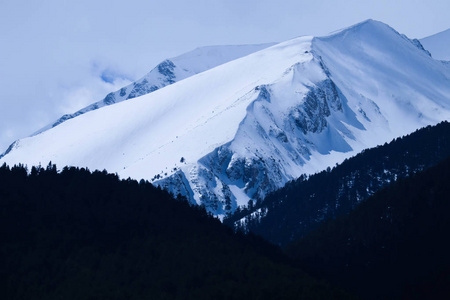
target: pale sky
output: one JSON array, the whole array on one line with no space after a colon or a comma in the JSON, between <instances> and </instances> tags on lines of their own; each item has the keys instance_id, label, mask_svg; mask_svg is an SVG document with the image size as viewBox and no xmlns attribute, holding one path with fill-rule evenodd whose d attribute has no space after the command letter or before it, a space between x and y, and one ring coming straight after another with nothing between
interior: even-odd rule
<instances>
[{"instance_id":1,"label":"pale sky","mask_svg":"<svg viewBox=\"0 0 450 300\"><path fill-rule=\"evenodd\" d=\"M353 0L266 1L227 0L155 1L130 0L126 1L103 0L99 1L91 0L0 0L0 154L15 140L29 135L66 113L71 113L91 103L103 99L105 95L143 76L161 61L201 46L211 45L246 44L283 41L302 35L312 35L321 36L370 18L381 21L412 38L422 38L450 28L450 0L379 0L375 1ZM101 76L110 78L107 83Z\"/></svg>"}]
</instances>

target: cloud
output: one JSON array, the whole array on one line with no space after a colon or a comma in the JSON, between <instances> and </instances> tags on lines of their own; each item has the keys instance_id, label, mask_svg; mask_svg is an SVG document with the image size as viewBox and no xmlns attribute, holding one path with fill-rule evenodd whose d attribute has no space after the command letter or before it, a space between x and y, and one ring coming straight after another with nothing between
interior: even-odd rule
<instances>
[{"instance_id":1,"label":"cloud","mask_svg":"<svg viewBox=\"0 0 450 300\"><path fill-rule=\"evenodd\" d=\"M106 83L113 83L115 78L114 74L111 73L106 70L107 71L104 71L101 75L101 79Z\"/></svg>"},{"instance_id":2,"label":"cloud","mask_svg":"<svg viewBox=\"0 0 450 300\"><path fill-rule=\"evenodd\" d=\"M104 63L94 65L86 58L86 63L81 65L61 64L47 65L46 61L37 62L27 61L28 69L34 71L28 73L24 68L16 69L9 65L10 74L2 79L2 86L0 90L0 154L15 140L26 137L52 122L64 114L72 113L94 102L100 101L110 92L115 91L132 82L127 76L112 68L108 69L103 67Z\"/></svg>"},{"instance_id":3,"label":"cloud","mask_svg":"<svg viewBox=\"0 0 450 300\"><path fill-rule=\"evenodd\" d=\"M93 77L87 82L79 86L61 90L61 101L58 110L61 114L72 113L93 103L101 100L110 92L115 91L131 83L132 81L114 73L105 70L97 77Z\"/></svg>"}]
</instances>

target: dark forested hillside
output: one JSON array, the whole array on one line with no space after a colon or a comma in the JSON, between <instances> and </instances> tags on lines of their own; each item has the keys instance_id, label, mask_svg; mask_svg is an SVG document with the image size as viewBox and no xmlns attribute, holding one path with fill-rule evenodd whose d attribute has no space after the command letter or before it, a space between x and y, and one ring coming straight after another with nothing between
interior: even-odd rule
<instances>
[{"instance_id":1,"label":"dark forested hillside","mask_svg":"<svg viewBox=\"0 0 450 300\"><path fill-rule=\"evenodd\" d=\"M308 269L346 287L356 291L365 298L372 299L450 299L450 217L450 158L433 167L406 179L401 179L394 184L378 192L359 206L347 216L326 222L306 237L287 246L287 253Z\"/></svg>"},{"instance_id":2,"label":"dark forested hillside","mask_svg":"<svg viewBox=\"0 0 450 300\"><path fill-rule=\"evenodd\" d=\"M0 287L2 299L275 299L317 299L346 298L344 294L313 279L298 269L290 266L276 248L256 237L237 234L198 207L191 207L186 201L174 199L167 193L143 181L121 180L115 175L97 171L92 173L85 169L65 168L59 173L52 164L45 168L32 168L29 175L24 167L9 168L5 164L0 169Z\"/></svg>"},{"instance_id":3,"label":"dark forested hillside","mask_svg":"<svg viewBox=\"0 0 450 300\"><path fill-rule=\"evenodd\" d=\"M398 138L388 144L364 151L352 158L333 168L311 176L307 178L303 176L297 180L289 183L283 188L269 195L262 202L238 212L224 221L224 223L247 232L253 232L276 244L284 245L295 239L303 236L315 228L323 221L347 214L361 202L383 187L400 178L404 178L437 163L450 155L450 125L447 121L434 126L428 126L402 138Z\"/></svg>"}]
</instances>

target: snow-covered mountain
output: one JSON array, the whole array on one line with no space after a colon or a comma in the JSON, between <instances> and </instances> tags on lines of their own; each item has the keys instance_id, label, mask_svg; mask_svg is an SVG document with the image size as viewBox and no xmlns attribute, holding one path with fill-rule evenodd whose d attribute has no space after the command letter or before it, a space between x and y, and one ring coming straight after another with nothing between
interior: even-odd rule
<instances>
[{"instance_id":1,"label":"snow-covered mountain","mask_svg":"<svg viewBox=\"0 0 450 300\"><path fill-rule=\"evenodd\" d=\"M109 105L138 97L147 94L171 84L207 70L227 62L274 45L276 43L265 43L267 44L245 45L235 45L211 46L201 47L173 58L167 59L159 64L142 78L119 90L108 94L104 99L81 109L73 114L68 114L64 115L57 120L35 132L33 135L35 135L52 128L68 120L90 111Z\"/></svg>"},{"instance_id":2,"label":"snow-covered mountain","mask_svg":"<svg viewBox=\"0 0 450 300\"><path fill-rule=\"evenodd\" d=\"M428 37L424 38L420 40L421 44L428 50L429 50L434 58L439 60L450 61L450 28L446 30Z\"/></svg>"},{"instance_id":3,"label":"snow-covered mountain","mask_svg":"<svg viewBox=\"0 0 450 300\"><path fill-rule=\"evenodd\" d=\"M207 209L219 215L246 203L251 198L261 197L304 173L313 173L334 165L366 148L381 144L430 124L450 119L450 70L442 63L431 58L418 41L410 40L383 23L369 20L325 37L299 37L226 63L145 95L78 116L38 135L17 141L8 150L0 163L46 164L51 161L61 167L65 165L87 166L92 169L106 169L123 177L145 178L170 190L187 196L192 202L205 205Z\"/></svg>"}]
</instances>

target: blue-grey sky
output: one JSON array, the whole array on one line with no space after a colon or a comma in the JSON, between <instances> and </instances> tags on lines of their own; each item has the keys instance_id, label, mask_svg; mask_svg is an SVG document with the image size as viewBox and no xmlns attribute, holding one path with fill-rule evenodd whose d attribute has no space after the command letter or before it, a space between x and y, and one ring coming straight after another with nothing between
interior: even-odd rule
<instances>
[{"instance_id":1,"label":"blue-grey sky","mask_svg":"<svg viewBox=\"0 0 450 300\"><path fill-rule=\"evenodd\" d=\"M71 113L93 102L100 100L108 93L142 76L163 59L175 56L200 46L223 44L245 44L282 41L301 35L322 35L370 18L384 22L411 38L422 38L450 28L450 0L379 0L375 1L353 0L280 0L276 1L260 0L193 0L189 1L173 0L169 1L137 0L120 1L110 0L0 0L0 153L16 139L27 136L65 113Z\"/></svg>"}]
</instances>

